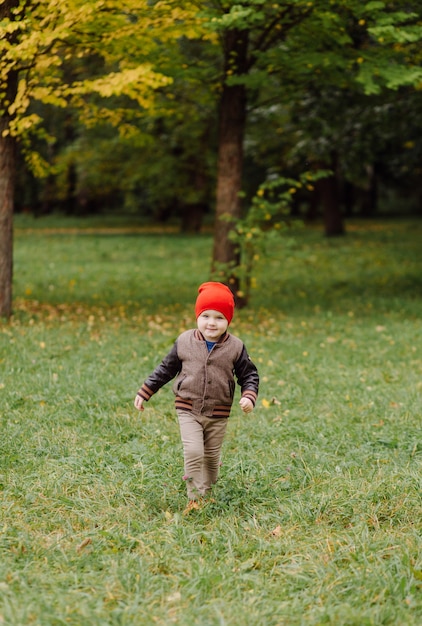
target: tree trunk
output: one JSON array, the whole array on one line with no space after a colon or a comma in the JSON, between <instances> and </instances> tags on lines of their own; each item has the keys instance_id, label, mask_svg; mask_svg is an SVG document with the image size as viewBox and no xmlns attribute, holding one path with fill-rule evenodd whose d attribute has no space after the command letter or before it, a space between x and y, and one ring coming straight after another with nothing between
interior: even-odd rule
<instances>
[{"instance_id":1,"label":"tree trunk","mask_svg":"<svg viewBox=\"0 0 422 626\"><path fill-rule=\"evenodd\" d=\"M1 132L6 129L8 125L4 118L0 118L0 123L0 317L4 317L9 318L12 311L12 287L13 265L13 217L14 195L15 165L15 139L9 136L3 137Z\"/></svg>"},{"instance_id":2,"label":"tree trunk","mask_svg":"<svg viewBox=\"0 0 422 626\"><path fill-rule=\"evenodd\" d=\"M378 184L375 166L371 164L366 167L367 177L366 185L364 187L362 195L362 201L360 209L361 216L367 218L371 217L377 212L378 198Z\"/></svg>"},{"instance_id":3,"label":"tree trunk","mask_svg":"<svg viewBox=\"0 0 422 626\"><path fill-rule=\"evenodd\" d=\"M205 214L207 207L206 203L198 202L197 203L185 205L182 210L181 227L181 232L187 234L196 234L200 233L204 214Z\"/></svg>"},{"instance_id":4,"label":"tree trunk","mask_svg":"<svg viewBox=\"0 0 422 626\"><path fill-rule=\"evenodd\" d=\"M189 179L188 179L194 193L195 201L193 199L188 203L182 206L181 232L191 234L198 234L201 230L204 216L208 209L209 195L209 179L207 165L202 157L206 152L207 146L209 141L208 132L205 132L200 138L198 145L199 158L196 161L194 167L190 164L187 168Z\"/></svg>"},{"instance_id":5,"label":"tree trunk","mask_svg":"<svg viewBox=\"0 0 422 626\"><path fill-rule=\"evenodd\" d=\"M0 107L0 317L10 318L12 310L13 247L13 220L16 165L16 139L8 134L11 119L7 108L15 102L18 83L18 72L13 69L6 69L6 74L1 88ZM16 8L19 7L19 0L7 0L0 3L0 21L4 18L16 19ZM6 35L8 41L12 46L18 35L17 31Z\"/></svg>"},{"instance_id":6,"label":"tree trunk","mask_svg":"<svg viewBox=\"0 0 422 626\"><path fill-rule=\"evenodd\" d=\"M323 208L323 215L325 231L325 235L329 237L344 235L345 231L344 228L343 219L340 202L337 173L337 156L333 154L329 165L327 169L331 169L333 174L320 180L319 189L321 201Z\"/></svg>"},{"instance_id":7,"label":"tree trunk","mask_svg":"<svg viewBox=\"0 0 422 626\"><path fill-rule=\"evenodd\" d=\"M239 260L239 254L234 243L230 241L229 234L233 227L233 222L241 216L241 202L240 193L242 189L243 155L243 147L246 119L246 90L244 85L228 85L224 83L220 104L219 119L218 154L216 198L216 215L214 231L213 270L218 275L219 264L236 264ZM225 73L240 75L245 73L246 67L248 40L248 32L238 31L230 31L226 34L225 43ZM228 282L236 298L239 288L239 279L234 276L229 276Z\"/></svg>"}]
</instances>

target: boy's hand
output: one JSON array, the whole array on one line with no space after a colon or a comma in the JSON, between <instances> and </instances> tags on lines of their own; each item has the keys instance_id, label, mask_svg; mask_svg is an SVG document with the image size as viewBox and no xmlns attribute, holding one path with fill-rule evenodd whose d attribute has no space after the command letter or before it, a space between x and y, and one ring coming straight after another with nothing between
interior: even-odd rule
<instances>
[{"instance_id":1,"label":"boy's hand","mask_svg":"<svg viewBox=\"0 0 422 626\"><path fill-rule=\"evenodd\" d=\"M239 404L243 412L248 413L252 412L254 407L253 403L252 402L249 398L243 397L239 400Z\"/></svg>"},{"instance_id":2,"label":"boy's hand","mask_svg":"<svg viewBox=\"0 0 422 626\"><path fill-rule=\"evenodd\" d=\"M135 408L139 410L139 411L143 411L145 407L143 405L144 399L139 395L138 394L135 398L134 404Z\"/></svg>"}]
</instances>

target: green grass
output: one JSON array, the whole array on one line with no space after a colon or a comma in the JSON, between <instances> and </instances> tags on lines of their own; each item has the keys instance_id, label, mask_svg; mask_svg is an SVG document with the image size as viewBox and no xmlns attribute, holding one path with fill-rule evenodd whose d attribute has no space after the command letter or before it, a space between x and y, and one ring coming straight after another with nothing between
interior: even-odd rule
<instances>
[{"instance_id":1,"label":"green grass","mask_svg":"<svg viewBox=\"0 0 422 626\"><path fill-rule=\"evenodd\" d=\"M141 417L132 407L137 387L171 345L179 331L194 324L193 307L197 285L207 279L212 238L153 234L68 234L17 229L15 245L15 313L11 322L0 325L0 552L0 623L12 626L106 625L291 626L418 626L422 621L422 431L421 222L350 224L347 238L326 241L316 229L296 233L294 242L268 254L257 274L258 283L250 308L237 312L231 330L243 338L260 370L262 384L257 410L247 417L234 407L224 447L223 465L213 504L185 519L181 513L185 504L182 456L170 385L155 396Z\"/></svg>"}]
</instances>

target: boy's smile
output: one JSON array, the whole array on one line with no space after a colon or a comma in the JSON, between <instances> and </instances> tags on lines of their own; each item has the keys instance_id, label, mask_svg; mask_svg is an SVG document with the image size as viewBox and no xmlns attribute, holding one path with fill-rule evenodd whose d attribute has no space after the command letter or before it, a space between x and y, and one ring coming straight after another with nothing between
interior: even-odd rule
<instances>
[{"instance_id":1,"label":"boy's smile","mask_svg":"<svg viewBox=\"0 0 422 626\"><path fill-rule=\"evenodd\" d=\"M221 336L225 333L228 327L228 322L222 313L215 310L206 310L201 313L197 319L197 327L207 341L217 342Z\"/></svg>"}]
</instances>

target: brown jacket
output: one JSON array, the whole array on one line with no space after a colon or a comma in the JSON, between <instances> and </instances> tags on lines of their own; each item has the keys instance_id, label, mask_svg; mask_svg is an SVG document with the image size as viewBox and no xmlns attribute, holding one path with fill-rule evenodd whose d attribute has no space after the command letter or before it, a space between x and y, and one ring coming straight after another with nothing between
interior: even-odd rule
<instances>
[{"instance_id":1,"label":"brown jacket","mask_svg":"<svg viewBox=\"0 0 422 626\"><path fill-rule=\"evenodd\" d=\"M256 367L250 359L243 342L233 335L227 333L208 351L207 344L199 330L194 329L186 331L179 336L170 352L144 383L138 393L147 401L165 384L176 377L173 387L176 409L192 411L210 417L228 417L233 401L236 379L241 388L241 394L251 400L255 405L259 386L259 376Z\"/></svg>"}]
</instances>

